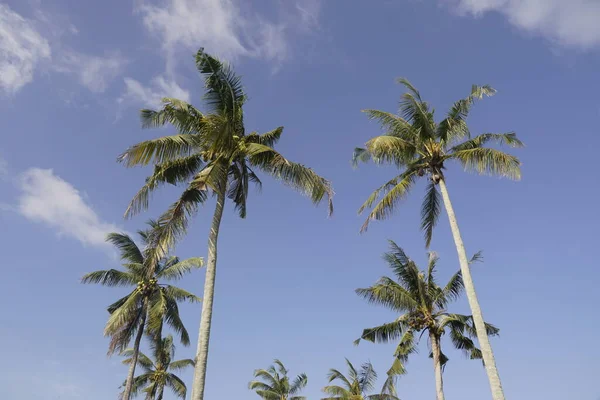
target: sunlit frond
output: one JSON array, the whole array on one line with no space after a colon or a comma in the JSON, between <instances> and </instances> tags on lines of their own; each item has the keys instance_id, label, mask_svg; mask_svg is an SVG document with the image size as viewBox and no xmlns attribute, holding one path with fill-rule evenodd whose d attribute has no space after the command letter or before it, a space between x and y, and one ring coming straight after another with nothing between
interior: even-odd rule
<instances>
[{"instance_id":1,"label":"sunlit frond","mask_svg":"<svg viewBox=\"0 0 600 400\"><path fill-rule=\"evenodd\" d=\"M200 144L200 138L195 135L178 134L174 135L161 137L138 143L132 146L119 156L117 160L123 163L128 167L139 165L147 165L152 162L156 164L160 164L174 161L179 158L190 156Z\"/></svg>"},{"instance_id":2,"label":"sunlit frond","mask_svg":"<svg viewBox=\"0 0 600 400\"><path fill-rule=\"evenodd\" d=\"M106 286L131 286L136 284L140 278L128 272L124 272L112 269L111 270L97 271L84 275L81 280L83 284L88 284L92 283L99 284Z\"/></svg>"},{"instance_id":3,"label":"sunlit frond","mask_svg":"<svg viewBox=\"0 0 600 400\"><path fill-rule=\"evenodd\" d=\"M182 277L195 269L198 269L202 267L204 262L203 258L199 257L195 257L182 260L161 270L157 272L157 277L163 280L177 280L182 278Z\"/></svg>"},{"instance_id":4,"label":"sunlit frond","mask_svg":"<svg viewBox=\"0 0 600 400\"><path fill-rule=\"evenodd\" d=\"M504 144L514 148L519 148L524 146L523 142L519 140L514 132L499 134L488 133L479 135L469 140L463 142L453 147L449 151L450 153L454 153L459 151L480 148L489 142L495 142L500 144Z\"/></svg>"},{"instance_id":5,"label":"sunlit frond","mask_svg":"<svg viewBox=\"0 0 600 400\"><path fill-rule=\"evenodd\" d=\"M158 111L146 109L141 110L140 115L143 128L153 128L163 126L168 123L175 127L179 133L185 134L201 132L203 128L204 118L203 114L189 103L173 98L163 98L163 107Z\"/></svg>"},{"instance_id":6,"label":"sunlit frond","mask_svg":"<svg viewBox=\"0 0 600 400\"><path fill-rule=\"evenodd\" d=\"M518 158L498 150L490 148L472 148L474 149L461 150L454 152L450 157L458 160L466 170L474 171L481 174L504 177L515 180L519 180L521 176L520 167L520 162Z\"/></svg>"}]
</instances>

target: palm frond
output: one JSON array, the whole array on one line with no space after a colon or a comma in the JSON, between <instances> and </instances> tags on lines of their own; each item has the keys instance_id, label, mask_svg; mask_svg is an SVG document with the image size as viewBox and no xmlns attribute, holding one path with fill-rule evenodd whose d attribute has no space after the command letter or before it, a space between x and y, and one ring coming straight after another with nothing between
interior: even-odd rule
<instances>
[{"instance_id":1,"label":"palm frond","mask_svg":"<svg viewBox=\"0 0 600 400\"><path fill-rule=\"evenodd\" d=\"M353 167L357 167L359 162L363 162L364 163L368 162L371 158L371 155L367 149L363 148L358 148L358 147L354 149L352 159L352 165Z\"/></svg>"},{"instance_id":2,"label":"palm frond","mask_svg":"<svg viewBox=\"0 0 600 400\"><path fill-rule=\"evenodd\" d=\"M132 238L128 235L124 233L118 233L114 232L110 233L106 236L106 241L111 244L115 246L119 250L121 259L135 263L143 263L144 259L141 251L137 245Z\"/></svg>"},{"instance_id":3,"label":"palm frond","mask_svg":"<svg viewBox=\"0 0 600 400\"><path fill-rule=\"evenodd\" d=\"M196 366L194 360L190 359L182 359L184 360L180 360L172 362L171 362L169 366L169 370L182 370L188 367L192 367Z\"/></svg>"},{"instance_id":4,"label":"palm frond","mask_svg":"<svg viewBox=\"0 0 600 400\"><path fill-rule=\"evenodd\" d=\"M117 161L124 163L127 167L132 167L138 165L147 165L152 162L156 164L161 164L174 161L177 159L190 156L201 143L200 138L196 135L177 134L175 135L165 136L138 143L129 148L117 158Z\"/></svg>"},{"instance_id":5,"label":"palm frond","mask_svg":"<svg viewBox=\"0 0 600 400\"><path fill-rule=\"evenodd\" d=\"M418 305L418 301L410 292L388 277L382 277L377 284L367 288L360 288L355 290L356 294L368 301L369 303L382 305L398 312L411 311L415 309Z\"/></svg>"},{"instance_id":6,"label":"palm frond","mask_svg":"<svg viewBox=\"0 0 600 400\"><path fill-rule=\"evenodd\" d=\"M289 393L291 395L295 394L299 392L307 386L308 380L308 379L306 374L302 373L297 376L292 382L290 386Z\"/></svg>"},{"instance_id":7,"label":"palm frond","mask_svg":"<svg viewBox=\"0 0 600 400\"><path fill-rule=\"evenodd\" d=\"M157 278L159 278L168 281L181 279L182 277L195 269L200 269L203 265L204 261L202 257L195 257L182 260L163 269L157 272Z\"/></svg>"},{"instance_id":8,"label":"palm frond","mask_svg":"<svg viewBox=\"0 0 600 400\"><path fill-rule=\"evenodd\" d=\"M461 143L451 148L449 152L451 153L464 150L468 150L482 147L489 142L494 142L507 145L511 147L516 148L524 147L524 143L519 140L514 132L499 134L488 133L479 135L471 139Z\"/></svg>"},{"instance_id":9,"label":"palm frond","mask_svg":"<svg viewBox=\"0 0 600 400\"><path fill-rule=\"evenodd\" d=\"M180 398L185 399L187 391L186 385L180 378L173 374L170 373L166 375L166 384L173 392L176 396Z\"/></svg>"},{"instance_id":10,"label":"palm frond","mask_svg":"<svg viewBox=\"0 0 600 400\"><path fill-rule=\"evenodd\" d=\"M141 110L140 115L142 124L142 128L148 128L161 127L168 123L174 126L180 134L198 133L203 129L204 117L202 113L190 104L181 100L170 98L164 98L162 108L158 111L146 109Z\"/></svg>"},{"instance_id":11,"label":"palm frond","mask_svg":"<svg viewBox=\"0 0 600 400\"><path fill-rule=\"evenodd\" d=\"M251 143L256 143L264 145L269 147L273 147L280 139L283 132L284 127L280 126L271 131L262 134L258 134L254 132L247 136L247 141Z\"/></svg>"},{"instance_id":12,"label":"palm frond","mask_svg":"<svg viewBox=\"0 0 600 400\"><path fill-rule=\"evenodd\" d=\"M360 339L362 339L376 343L386 343L401 338L408 328L408 325L406 319L406 315L404 315L391 322L372 328L364 329Z\"/></svg>"},{"instance_id":13,"label":"palm frond","mask_svg":"<svg viewBox=\"0 0 600 400\"><path fill-rule=\"evenodd\" d=\"M139 277L129 272L124 272L113 269L109 270L101 270L86 274L82 277L81 282L85 284L91 284L89 283L100 284L106 286L135 286L139 280Z\"/></svg>"},{"instance_id":14,"label":"palm frond","mask_svg":"<svg viewBox=\"0 0 600 400\"><path fill-rule=\"evenodd\" d=\"M481 174L504 177L515 180L519 180L521 176L520 167L520 162L518 158L498 150L490 148L472 148L474 149L460 150L453 153L449 156L458 160L466 170L471 170Z\"/></svg>"},{"instance_id":15,"label":"palm frond","mask_svg":"<svg viewBox=\"0 0 600 400\"><path fill-rule=\"evenodd\" d=\"M435 183L431 180L428 184L425 197L424 197L421 209L421 228L424 232L426 245L427 249L430 246L434 229L441 213L441 199Z\"/></svg>"}]
</instances>

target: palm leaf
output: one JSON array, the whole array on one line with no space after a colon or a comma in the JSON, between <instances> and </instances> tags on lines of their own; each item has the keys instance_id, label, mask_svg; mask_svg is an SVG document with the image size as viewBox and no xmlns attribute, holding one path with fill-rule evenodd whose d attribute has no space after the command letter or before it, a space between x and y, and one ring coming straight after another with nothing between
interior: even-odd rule
<instances>
[{"instance_id":1,"label":"palm leaf","mask_svg":"<svg viewBox=\"0 0 600 400\"><path fill-rule=\"evenodd\" d=\"M487 148L472 148L474 149L460 150L452 153L450 157L458 160L466 170L471 170L481 174L505 177L515 180L519 180L521 176L520 167L520 162L518 158L495 149Z\"/></svg>"},{"instance_id":2,"label":"palm leaf","mask_svg":"<svg viewBox=\"0 0 600 400\"><path fill-rule=\"evenodd\" d=\"M441 202L440 195L434 182L430 181L428 184L425 197L424 197L421 209L421 228L424 232L426 245L427 249L430 246L434 229L441 213Z\"/></svg>"}]
</instances>

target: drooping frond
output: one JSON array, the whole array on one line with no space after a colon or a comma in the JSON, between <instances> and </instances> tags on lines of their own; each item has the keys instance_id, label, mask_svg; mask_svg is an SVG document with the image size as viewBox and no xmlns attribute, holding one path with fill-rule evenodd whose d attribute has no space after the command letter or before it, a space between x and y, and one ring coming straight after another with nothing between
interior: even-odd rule
<instances>
[{"instance_id":1,"label":"drooping frond","mask_svg":"<svg viewBox=\"0 0 600 400\"><path fill-rule=\"evenodd\" d=\"M131 286L136 284L140 278L128 272L124 272L113 269L109 270L97 271L84 275L81 280L83 284L97 283L106 286Z\"/></svg>"},{"instance_id":2,"label":"drooping frond","mask_svg":"<svg viewBox=\"0 0 600 400\"><path fill-rule=\"evenodd\" d=\"M250 175L245 160L242 159L231 164L228 172L229 178L229 188L227 192L227 197L233 201L236 210L238 211L240 218L245 218L247 209L246 204L249 188L249 179Z\"/></svg>"},{"instance_id":3,"label":"drooping frond","mask_svg":"<svg viewBox=\"0 0 600 400\"><path fill-rule=\"evenodd\" d=\"M492 148L472 148L474 149L460 150L453 153L449 156L458 160L466 170L474 171L481 174L504 177L515 180L519 180L521 176L520 167L520 162L518 158L514 156Z\"/></svg>"},{"instance_id":4,"label":"drooping frond","mask_svg":"<svg viewBox=\"0 0 600 400\"><path fill-rule=\"evenodd\" d=\"M172 362L171 362L169 366L169 370L182 370L188 367L192 367L196 366L194 360L190 359L182 359L184 360L180 360Z\"/></svg>"},{"instance_id":5,"label":"drooping frond","mask_svg":"<svg viewBox=\"0 0 600 400\"><path fill-rule=\"evenodd\" d=\"M173 98L163 98L163 107L158 111L146 109L141 110L140 115L142 124L142 128L150 128L161 127L168 123L175 127L179 133L183 134L198 133L203 129L204 118L203 114L189 103Z\"/></svg>"},{"instance_id":6,"label":"drooping frond","mask_svg":"<svg viewBox=\"0 0 600 400\"><path fill-rule=\"evenodd\" d=\"M359 162L363 162L364 163L368 162L371 158L371 156L367 149L363 148L358 148L358 147L354 149L354 150L352 158L352 165L353 167L357 167Z\"/></svg>"},{"instance_id":7,"label":"drooping frond","mask_svg":"<svg viewBox=\"0 0 600 400\"><path fill-rule=\"evenodd\" d=\"M327 197L329 214L333 214L333 190L329 181L315 173L312 169L300 164L292 162L286 159L279 153L267 146L255 143L248 143L246 149L250 164L259 168L289 186L310 197L314 204L319 204L324 197Z\"/></svg>"},{"instance_id":8,"label":"drooping frond","mask_svg":"<svg viewBox=\"0 0 600 400\"><path fill-rule=\"evenodd\" d=\"M369 119L372 120L377 121L386 135L408 140L414 139L415 133L411 124L401 117L391 113L372 109L366 109L361 111L366 113Z\"/></svg>"},{"instance_id":9,"label":"drooping frond","mask_svg":"<svg viewBox=\"0 0 600 400\"><path fill-rule=\"evenodd\" d=\"M185 384L180 378L173 374L166 374L166 384L172 391L176 396L182 399L186 398L187 389Z\"/></svg>"},{"instance_id":10,"label":"drooping frond","mask_svg":"<svg viewBox=\"0 0 600 400\"><path fill-rule=\"evenodd\" d=\"M143 353L138 351L138 357L137 364L144 368L147 371L151 370L155 368L154 364L150 358ZM122 361L123 364L127 365L131 364L134 350L130 348L120 352L120 356L129 357Z\"/></svg>"},{"instance_id":11,"label":"drooping frond","mask_svg":"<svg viewBox=\"0 0 600 400\"><path fill-rule=\"evenodd\" d=\"M370 392L373 388L375 382L377 378L377 374L373 367L373 365L369 362L365 362L361 367L359 374L359 385L362 393L366 393Z\"/></svg>"},{"instance_id":12,"label":"drooping frond","mask_svg":"<svg viewBox=\"0 0 600 400\"><path fill-rule=\"evenodd\" d=\"M128 235L124 233L117 233L113 232L108 234L105 240L115 246L119 250L121 259L135 263L143 263L144 258L139 248L132 238Z\"/></svg>"},{"instance_id":13,"label":"drooping frond","mask_svg":"<svg viewBox=\"0 0 600 400\"><path fill-rule=\"evenodd\" d=\"M284 127L280 126L271 131L262 134L258 134L254 132L247 136L247 140L248 142L261 144L269 147L273 147L280 139L283 132Z\"/></svg>"},{"instance_id":14,"label":"drooping frond","mask_svg":"<svg viewBox=\"0 0 600 400\"><path fill-rule=\"evenodd\" d=\"M303 373L303 374L298 375L292 382L290 386L289 393L289 394L293 395L299 392L307 386L308 380L307 375Z\"/></svg>"},{"instance_id":15,"label":"drooping frond","mask_svg":"<svg viewBox=\"0 0 600 400\"><path fill-rule=\"evenodd\" d=\"M374 161L379 164L384 163L394 164L400 167L414 161L415 155L417 151L415 144L406 139L393 136L381 135L370 139L366 144L366 148Z\"/></svg>"},{"instance_id":16,"label":"drooping frond","mask_svg":"<svg viewBox=\"0 0 600 400\"><path fill-rule=\"evenodd\" d=\"M166 183L174 185L178 183L187 182L198 170L202 165L202 160L199 155L195 154L190 156L179 158L175 160L156 165L154 169L154 173L146 179L145 185L138 191L129 204L125 212L126 218L137 214L142 211L147 209L151 193L160 186Z\"/></svg>"},{"instance_id":17,"label":"drooping frond","mask_svg":"<svg viewBox=\"0 0 600 400\"><path fill-rule=\"evenodd\" d=\"M375 343L386 343L390 341L394 341L402 337L408 327L406 315L403 315L391 323L387 323L376 327L364 329L360 339L355 342L356 345L361 338Z\"/></svg>"},{"instance_id":18,"label":"drooping frond","mask_svg":"<svg viewBox=\"0 0 600 400\"><path fill-rule=\"evenodd\" d=\"M182 260L161 270L157 271L157 277L164 280L177 280L182 278L182 277L195 269L198 269L202 267L204 262L202 257L195 257L193 258L189 258L185 260Z\"/></svg>"},{"instance_id":19,"label":"drooping frond","mask_svg":"<svg viewBox=\"0 0 600 400\"><path fill-rule=\"evenodd\" d=\"M138 165L147 165L152 162L156 164L161 164L174 161L180 158L190 156L200 143L200 139L197 135L175 134L177 135L165 136L138 143L132 146L119 156L117 160L123 163L128 167L132 167Z\"/></svg>"},{"instance_id":20,"label":"drooping frond","mask_svg":"<svg viewBox=\"0 0 600 400\"><path fill-rule=\"evenodd\" d=\"M392 214L397 204L407 196L416 179L417 171L413 170L409 170L397 177L387 183L372 194L359 211L360 212L375 202L378 199L380 192L385 191L385 193L369 214L366 220L361 228L361 232L365 232L371 220L381 220L386 218Z\"/></svg>"},{"instance_id":21,"label":"drooping frond","mask_svg":"<svg viewBox=\"0 0 600 400\"><path fill-rule=\"evenodd\" d=\"M457 300L463 292L464 288L464 285L461 271L458 271L452 276L446 285L443 289L439 297L435 299L437 305L441 308L445 308L449 302Z\"/></svg>"},{"instance_id":22,"label":"drooping frond","mask_svg":"<svg viewBox=\"0 0 600 400\"><path fill-rule=\"evenodd\" d=\"M495 142L500 144L504 144L514 148L519 148L524 146L523 142L519 140L514 132L499 134L488 133L479 135L469 140L463 142L453 147L448 152L453 153L464 150L468 150L482 147L489 142Z\"/></svg>"},{"instance_id":23,"label":"drooping frond","mask_svg":"<svg viewBox=\"0 0 600 400\"><path fill-rule=\"evenodd\" d=\"M388 277L382 277L377 284L368 288L360 288L355 291L358 295L362 297L370 303L382 305L396 311L401 312L414 310L418 305L418 300L414 298L413 294Z\"/></svg>"},{"instance_id":24,"label":"drooping frond","mask_svg":"<svg viewBox=\"0 0 600 400\"><path fill-rule=\"evenodd\" d=\"M425 197L424 197L421 209L421 228L424 232L426 245L427 249L430 246L433 234L433 229L435 228L441 212L441 199L435 183L431 180L428 184Z\"/></svg>"}]
</instances>

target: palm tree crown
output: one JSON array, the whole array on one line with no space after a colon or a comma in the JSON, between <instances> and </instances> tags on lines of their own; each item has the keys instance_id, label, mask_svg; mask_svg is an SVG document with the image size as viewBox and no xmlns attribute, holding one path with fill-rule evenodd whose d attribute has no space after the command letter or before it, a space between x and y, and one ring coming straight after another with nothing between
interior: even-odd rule
<instances>
[{"instance_id":1,"label":"palm tree crown","mask_svg":"<svg viewBox=\"0 0 600 400\"><path fill-rule=\"evenodd\" d=\"M136 396L142 391L146 393L146 398L150 400L162 400L165 387L170 388L177 397L185 399L187 391L186 385L174 372L181 370L194 365L194 361L190 359L185 359L173 361L176 349L173 343L173 337L169 334L167 337L153 341L151 345L153 360L144 354L139 352L137 364L142 368L144 373L134 378L133 385L132 396ZM127 357L122 363L129 364L132 362L133 349L127 349L121 354Z\"/></svg>"},{"instance_id":2,"label":"palm tree crown","mask_svg":"<svg viewBox=\"0 0 600 400\"><path fill-rule=\"evenodd\" d=\"M317 204L327 195L329 202L329 213L333 210L332 199L333 191L329 182L315 173L312 169L286 159L273 148L283 134L283 126L262 134L245 131L243 107L247 99L240 78L229 65L207 54L201 48L196 55L196 66L205 79L205 100L207 112L203 113L192 105L177 99L165 98L163 108L159 111L141 110L142 126L148 128L169 124L178 130L177 134L141 142L127 149L118 159L128 167L155 163L154 172L134 197L126 211L126 217L147 208L150 193L163 184L187 183L187 187L176 202L163 215L159 221L164 227L163 234L156 237L161 244L169 246L185 231L189 218L197 209L198 205L207 201L207 191L225 192L243 219L246 215L249 183L262 184L254 169L260 170L307 195Z\"/></svg>"},{"instance_id":3,"label":"palm tree crown","mask_svg":"<svg viewBox=\"0 0 600 400\"><path fill-rule=\"evenodd\" d=\"M373 390L377 375L371 363L369 362L363 364L358 371L350 361L346 358L346 362L349 374L345 375L336 369L330 369L328 376L329 383L339 381L340 385L330 385L326 386L321 390L329 396L321 400L398 400L392 380L386 380L381 394L376 394L368 395Z\"/></svg>"},{"instance_id":4,"label":"palm tree crown","mask_svg":"<svg viewBox=\"0 0 600 400\"><path fill-rule=\"evenodd\" d=\"M470 359L481 359L481 353L472 340L476 334L471 316L449 313L446 308L453 301L459 298L464 289L461 271L454 274L444 287L438 286L435 277L435 270L438 258L434 253L430 253L427 271L420 271L417 266L396 243L390 241L391 251L385 253L384 258L394 273L395 279L383 276L374 286L356 290L357 294L371 303L381 305L401 314L396 320L376 327L365 329L357 343L362 339L378 343L400 340L394 355L395 359L388 375L399 375L405 373L404 365L409 355L417 351L416 340L426 332L438 339L448 332L453 345L464 352ZM497 335L499 330L491 324L486 324L487 335ZM447 363L448 357L441 352L440 362L442 367ZM478 252L470 261L474 262L480 260L482 256Z\"/></svg>"},{"instance_id":5,"label":"palm tree crown","mask_svg":"<svg viewBox=\"0 0 600 400\"><path fill-rule=\"evenodd\" d=\"M162 282L167 281L177 280L194 269L201 267L203 262L201 258L191 258L184 260L180 260L175 256L163 258L158 264L150 276L149 265L146 260L156 250L152 247L147 246L142 250L129 235L122 233L110 233L107 237L107 241L114 245L119 251L123 263L124 271L113 269L96 271L85 275L82 279L82 283L94 283L112 287L121 286L128 286L134 288L131 292L110 305L108 309L110 316L105 329L105 335L111 336L109 354L123 350L129 343L135 332L139 329L144 329L143 320L149 331L156 332L160 330L164 321L179 334L183 344L189 344L189 336L179 316L178 301L199 302L199 298L185 290ZM146 245L153 232L149 230L138 232L142 243ZM155 225L154 221L150 221L151 227Z\"/></svg>"},{"instance_id":6,"label":"palm tree crown","mask_svg":"<svg viewBox=\"0 0 600 400\"><path fill-rule=\"evenodd\" d=\"M455 102L444 119L437 124L434 119L434 112L427 102L423 101L417 89L405 79L398 80L409 90L402 97L400 104L400 115L377 110L363 110L370 118L379 122L385 133L368 141L365 148L355 148L353 159L354 163L371 159L378 163L391 163L402 169L401 173L374 191L358 211L373 207L361 230L366 230L370 221L385 219L392 213L396 204L407 195L418 178L425 176L430 177L421 209L422 223L427 246L431 243L433 229L438 219L441 209L440 196L436 186L443 177L446 163L453 160L458 161L465 169L484 174L496 175L520 180L520 161L516 157L493 148L483 147L488 143L495 142L521 148L522 143L513 132L500 134L487 133L471 137L466 120L474 101L485 96L492 96L496 91L489 86L473 86L469 96Z\"/></svg>"},{"instance_id":7,"label":"palm tree crown","mask_svg":"<svg viewBox=\"0 0 600 400\"><path fill-rule=\"evenodd\" d=\"M291 383L288 376L288 371L284 366L282 362L278 360L274 360L274 365L270 366L267 370L259 369L254 372L254 377L262 380L252 380L249 384L249 388L257 393L262 399L269 400L302 400L306 398L298 395L306 386L308 382L307 377L304 373L299 374Z\"/></svg>"}]
</instances>

